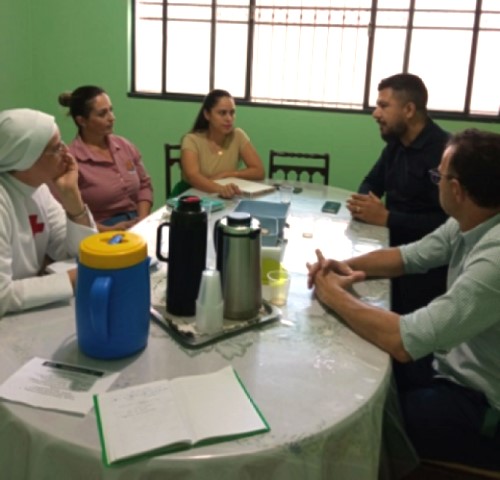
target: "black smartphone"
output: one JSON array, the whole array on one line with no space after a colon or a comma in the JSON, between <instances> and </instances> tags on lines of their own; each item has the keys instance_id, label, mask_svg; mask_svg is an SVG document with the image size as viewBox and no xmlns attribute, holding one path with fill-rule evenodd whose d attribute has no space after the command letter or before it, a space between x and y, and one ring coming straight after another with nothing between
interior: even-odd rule
<instances>
[{"instance_id":1,"label":"black smartphone","mask_svg":"<svg viewBox=\"0 0 500 480\"><path fill-rule=\"evenodd\" d=\"M326 201L323 205L321 211L327 213L337 214L341 206L341 203L336 201Z\"/></svg>"}]
</instances>

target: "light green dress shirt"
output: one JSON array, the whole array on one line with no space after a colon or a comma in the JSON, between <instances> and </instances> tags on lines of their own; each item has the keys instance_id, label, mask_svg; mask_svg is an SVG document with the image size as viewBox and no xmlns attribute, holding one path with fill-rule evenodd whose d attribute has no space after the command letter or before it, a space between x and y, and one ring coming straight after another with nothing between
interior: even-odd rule
<instances>
[{"instance_id":1,"label":"light green dress shirt","mask_svg":"<svg viewBox=\"0 0 500 480\"><path fill-rule=\"evenodd\" d=\"M406 273L419 273L431 268L449 263L447 292L434 300L427 306L400 318L401 333L404 346L414 360L433 352L435 357L434 366L439 375L467 387L483 392L492 406L500 410L500 213L469 231L461 232L456 220L451 218L443 225L419 241L400 247Z\"/></svg>"}]
</instances>

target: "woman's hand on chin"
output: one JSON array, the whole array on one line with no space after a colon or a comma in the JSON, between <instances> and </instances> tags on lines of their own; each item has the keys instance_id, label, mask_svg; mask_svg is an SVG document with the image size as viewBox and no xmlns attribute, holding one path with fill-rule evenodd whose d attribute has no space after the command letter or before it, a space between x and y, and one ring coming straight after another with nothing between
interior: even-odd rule
<instances>
[{"instance_id":1,"label":"woman's hand on chin","mask_svg":"<svg viewBox=\"0 0 500 480\"><path fill-rule=\"evenodd\" d=\"M53 179L52 183L57 190L61 196L64 196L68 191L72 193L76 190L78 190L78 168L77 163L74 157L66 151L63 156L59 175Z\"/></svg>"}]
</instances>

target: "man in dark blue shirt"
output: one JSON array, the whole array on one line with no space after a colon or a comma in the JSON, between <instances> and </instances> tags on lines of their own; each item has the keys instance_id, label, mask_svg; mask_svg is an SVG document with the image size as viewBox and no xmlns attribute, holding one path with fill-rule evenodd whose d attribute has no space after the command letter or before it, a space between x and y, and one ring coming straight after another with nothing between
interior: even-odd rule
<instances>
[{"instance_id":1,"label":"man in dark blue shirt","mask_svg":"<svg viewBox=\"0 0 500 480\"><path fill-rule=\"evenodd\" d=\"M439 204L438 191L431 182L428 171L439 165L449 134L430 119L427 112L427 90L423 82L418 76L410 74L397 74L382 80L378 87L379 94L373 116L379 125L381 136L388 143L381 155L358 189L359 193L352 196L348 203L353 218L375 225L388 226L390 233L390 246L397 246L415 241L429 233L445 221L447 217ZM392 281L392 310L401 314L408 313L428 304L435 297L446 291L446 266L424 274L403 276ZM385 194L385 204L380 200Z\"/></svg>"}]
</instances>

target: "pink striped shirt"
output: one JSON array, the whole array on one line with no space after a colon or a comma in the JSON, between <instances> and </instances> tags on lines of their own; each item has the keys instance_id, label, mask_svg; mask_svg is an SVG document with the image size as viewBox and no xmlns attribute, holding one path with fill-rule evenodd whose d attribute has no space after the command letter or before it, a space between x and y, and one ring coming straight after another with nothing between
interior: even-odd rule
<instances>
[{"instance_id":1,"label":"pink striped shirt","mask_svg":"<svg viewBox=\"0 0 500 480\"><path fill-rule=\"evenodd\" d=\"M79 172L79 186L84 202L88 204L96 222L100 222L119 213L136 211L138 202L143 201L153 202L153 194L151 180L144 167L139 151L134 145L124 138L116 135L109 135L108 139L110 152L113 160L102 157L91 151L79 135L69 146L69 150L78 162Z\"/></svg>"}]
</instances>

